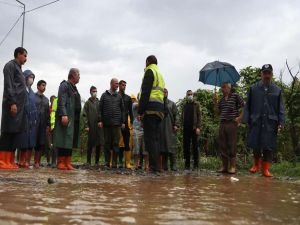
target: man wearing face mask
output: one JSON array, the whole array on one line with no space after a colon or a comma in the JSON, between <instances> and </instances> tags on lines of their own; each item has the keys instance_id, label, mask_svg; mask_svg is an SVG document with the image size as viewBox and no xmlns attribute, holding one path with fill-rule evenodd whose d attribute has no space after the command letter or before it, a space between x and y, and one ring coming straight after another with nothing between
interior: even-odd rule
<instances>
[{"instance_id":1,"label":"man wearing face mask","mask_svg":"<svg viewBox=\"0 0 300 225\"><path fill-rule=\"evenodd\" d=\"M2 106L1 128L0 145L0 169L15 169L19 167L15 163L15 139L17 134L24 130L24 108L26 101L26 86L25 79L22 73L22 65L24 65L27 59L27 50L21 47L17 47L14 52L14 59L5 64L3 71L4 79Z\"/></svg>"},{"instance_id":2,"label":"man wearing face mask","mask_svg":"<svg viewBox=\"0 0 300 225\"><path fill-rule=\"evenodd\" d=\"M73 166L71 165L72 153L72 149L78 147L79 141L80 114L81 110L81 98L76 86L80 79L80 71L76 68L72 68L69 72L68 77L68 81L62 81L59 88L58 95L57 109L56 114L54 134L54 146L57 148L58 152L57 168L61 170L74 170Z\"/></svg>"},{"instance_id":3,"label":"man wearing face mask","mask_svg":"<svg viewBox=\"0 0 300 225\"><path fill-rule=\"evenodd\" d=\"M88 134L88 139L87 160L87 166L89 167L91 164L91 159L93 148L95 148L95 166L97 167L99 166L99 162L101 147L102 146L104 142L104 138L103 129L98 126L98 118L100 107L100 103L98 98L97 97L97 89L95 86L91 86L90 90L90 94L91 96L85 104L83 110L83 117L85 130Z\"/></svg>"},{"instance_id":4,"label":"man wearing face mask","mask_svg":"<svg viewBox=\"0 0 300 225\"><path fill-rule=\"evenodd\" d=\"M35 102L35 95L31 87L34 81L35 76L32 71L28 70L24 70L23 74L25 78L26 86L26 101L25 108L24 131L18 134L15 141L16 145L16 146L20 151L20 153L19 166L23 168L29 168L33 148L36 147L37 124L37 110Z\"/></svg>"},{"instance_id":5,"label":"man wearing face mask","mask_svg":"<svg viewBox=\"0 0 300 225\"><path fill-rule=\"evenodd\" d=\"M47 134L50 130L50 119L49 104L49 100L44 94L44 93L46 89L46 81L42 80L39 80L37 84L37 90L38 90L35 95L35 101L38 115L37 124L37 141L35 149L34 162L34 167L39 169L40 165L41 157L42 153L46 153L46 140ZM49 163L50 159L49 158L49 154L45 154L47 155L47 162Z\"/></svg>"},{"instance_id":6,"label":"man wearing face mask","mask_svg":"<svg viewBox=\"0 0 300 225\"><path fill-rule=\"evenodd\" d=\"M185 170L190 170L190 145L192 141L193 149L193 158L194 162L193 166L193 170L197 170L199 167L199 158L198 141L198 137L200 134L201 118L201 114L200 103L194 100L193 97L193 93L190 89L186 93L186 101L184 105L183 106L182 116L183 128L183 138L185 165Z\"/></svg>"},{"instance_id":7,"label":"man wearing face mask","mask_svg":"<svg viewBox=\"0 0 300 225\"><path fill-rule=\"evenodd\" d=\"M254 163L250 171L251 173L255 173L262 168L262 175L266 177L272 177L272 175L269 171L270 164L272 160L273 154L276 148L277 136L278 130L284 126L284 106L281 89L272 82L273 74L273 69L271 64L266 64L262 66L261 73L261 80L251 86L248 92L247 100L244 111L243 122L248 125L248 147L253 148L254 158Z\"/></svg>"}]
</instances>

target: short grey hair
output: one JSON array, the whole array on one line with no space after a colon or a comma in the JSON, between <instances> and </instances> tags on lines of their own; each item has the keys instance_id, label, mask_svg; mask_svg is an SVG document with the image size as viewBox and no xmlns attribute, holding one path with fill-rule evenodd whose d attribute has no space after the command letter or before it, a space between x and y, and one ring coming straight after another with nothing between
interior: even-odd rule
<instances>
[{"instance_id":1,"label":"short grey hair","mask_svg":"<svg viewBox=\"0 0 300 225\"><path fill-rule=\"evenodd\" d=\"M79 69L75 68L71 68L69 71L68 78L69 80L72 76L73 77L74 74L79 73Z\"/></svg>"},{"instance_id":2,"label":"short grey hair","mask_svg":"<svg viewBox=\"0 0 300 225\"><path fill-rule=\"evenodd\" d=\"M223 82L222 85L223 88L223 85L226 85L230 88L232 88L232 84L229 82Z\"/></svg>"}]
</instances>

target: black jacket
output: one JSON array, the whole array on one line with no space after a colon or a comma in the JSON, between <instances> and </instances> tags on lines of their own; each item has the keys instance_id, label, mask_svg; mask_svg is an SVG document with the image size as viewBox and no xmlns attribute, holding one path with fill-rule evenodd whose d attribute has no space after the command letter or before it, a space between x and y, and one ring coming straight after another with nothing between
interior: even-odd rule
<instances>
[{"instance_id":1,"label":"black jacket","mask_svg":"<svg viewBox=\"0 0 300 225\"><path fill-rule=\"evenodd\" d=\"M49 103L49 99L44 95L40 95L37 93L35 93L35 103L37 110L37 145L42 145L46 144L46 130L47 126L50 126L50 120Z\"/></svg>"},{"instance_id":2,"label":"black jacket","mask_svg":"<svg viewBox=\"0 0 300 225\"><path fill-rule=\"evenodd\" d=\"M132 125L133 121L132 104L132 100L130 96L126 94L123 94L119 93L121 96L123 100L124 106L125 120L125 124L127 124L128 120L128 115L130 118L130 122Z\"/></svg>"},{"instance_id":3,"label":"black jacket","mask_svg":"<svg viewBox=\"0 0 300 225\"><path fill-rule=\"evenodd\" d=\"M3 132L14 133L22 131L24 128L24 108L27 94L26 89L25 79L22 73L21 66L17 64L16 60L11 60L5 65L3 70L4 78L3 103L2 101L2 112L1 131ZM17 116L11 116L10 112L10 108L12 104L17 104Z\"/></svg>"},{"instance_id":4,"label":"black jacket","mask_svg":"<svg viewBox=\"0 0 300 225\"><path fill-rule=\"evenodd\" d=\"M100 101L100 105L99 116L98 120L103 123L104 127L121 126L124 122L125 124L125 117L124 104L122 98L117 92L112 94L108 91L107 91L102 94Z\"/></svg>"}]
</instances>

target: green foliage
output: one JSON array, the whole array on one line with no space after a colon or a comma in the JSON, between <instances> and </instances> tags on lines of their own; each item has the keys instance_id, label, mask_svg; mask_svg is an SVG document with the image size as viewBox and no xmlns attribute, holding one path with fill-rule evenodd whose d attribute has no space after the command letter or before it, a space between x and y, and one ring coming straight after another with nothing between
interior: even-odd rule
<instances>
[{"instance_id":1,"label":"green foliage","mask_svg":"<svg viewBox=\"0 0 300 225\"><path fill-rule=\"evenodd\" d=\"M284 100L285 98L286 118L286 126L278 134L278 150L273 159L278 162L285 160L291 161L296 159L295 148L300 152L299 137L297 144L293 143L292 137L296 135L298 138L300 131L300 83L298 79L294 80L294 82L290 84L284 84L279 80L274 79L273 81L282 89ZM195 100L199 101L201 105L202 124L201 133L199 140L200 144L200 151L203 155L207 156L211 155L216 156L218 153L218 131L219 123L218 116L215 115L213 97L215 95L214 91L198 89L194 94ZM246 100L247 92L252 85L261 79L260 74L260 68L248 66L240 71L241 79L233 89ZM251 150L246 147L246 143L247 129L245 125L239 126L237 148L238 146L238 164L242 167L248 167L252 161L252 157ZM182 140L182 131L177 134L178 157L183 157ZM182 112L182 107L185 102L185 98L184 100L179 100L177 104L179 112ZM219 90L216 94L220 100L221 97L221 93Z\"/></svg>"}]
</instances>

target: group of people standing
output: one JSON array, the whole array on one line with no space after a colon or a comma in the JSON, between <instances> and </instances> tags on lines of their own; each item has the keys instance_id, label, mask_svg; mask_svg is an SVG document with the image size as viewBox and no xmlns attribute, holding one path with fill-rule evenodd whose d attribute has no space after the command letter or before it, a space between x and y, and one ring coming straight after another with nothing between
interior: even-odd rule
<instances>
[{"instance_id":1,"label":"group of people standing","mask_svg":"<svg viewBox=\"0 0 300 225\"><path fill-rule=\"evenodd\" d=\"M76 86L80 79L80 71L75 68L70 69L67 80L60 82L57 98L51 95L49 107L49 100L44 94L46 87L46 81L42 80L37 82L37 93L33 92L31 88L34 82L35 76L33 72L29 70L22 71L21 67L27 60L27 50L20 47L15 49L14 55L15 59L8 62L3 69L4 81L0 145L0 168L5 169L28 168L34 149L34 168L40 167L41 154L46 148L47 140L53 150L53 163L61 170L73 170L72 161L72 149L78 148L80 137L80 118L82 113L84 124L84 130L88 135L87 150L87 166L92 165L92 152L95 151L95 165L99 167L100 153L103 148L106 169L120 167L131 168L131 153L133 153L135 170L141 167L150 172L156 173L166 170L176 171L176 152L177 144L176 133L180 127L183 132L183 142L185 165L186 170L199 170L199 137L201 129L201 107L199 102L195 101L191 90L187 91L182 110L178 112L176 104L168 98L168 91L165 86L164 78L157 65L157 59L153 54L147 57L145 70L140 92L137 96L125 94L127 82L123 80L111 79L110 88L102 94L100 100L97 97L97 87L91 86L90 90L90 97L81 109L81 98ZM240 122L246 123L248 127L248 146L254 149L254 164L250 171L255 174L262 166L262 174L268 177L272 176L269 171L272 154L276 147L276 138L278 129L284 125L284 109L281 91L272 81L273 71L271 64L267 64L262 67L261 74L262 80L252 86L249 91L246 103L239 95L233 92L229 82L225 82L222 86L223 95L221 99L214 98L215 111L220 119L219 142L222 167L218 172L234 174L236 170L237 127ZM19 150L17 165L15 158L15 149ZM191 168L191 146L192 144L193 166Z\"/></svg>"}]
</instances>

